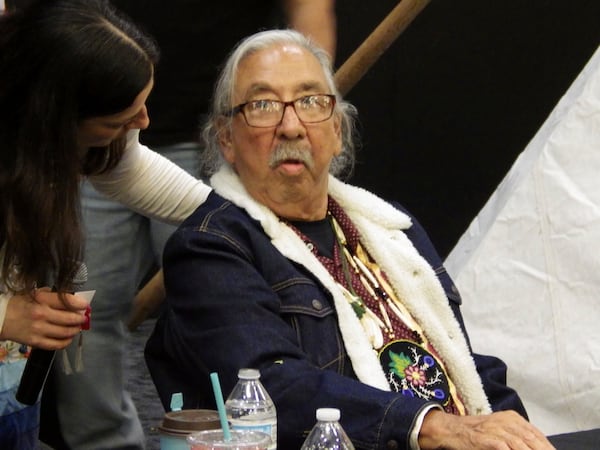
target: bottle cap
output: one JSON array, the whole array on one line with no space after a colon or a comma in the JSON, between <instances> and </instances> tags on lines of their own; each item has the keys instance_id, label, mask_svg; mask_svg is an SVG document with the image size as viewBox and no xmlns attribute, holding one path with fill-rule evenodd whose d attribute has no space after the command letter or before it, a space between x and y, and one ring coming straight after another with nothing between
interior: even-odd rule
<instances>
[{"instance_id":1,"label":"bottle cap","mask_svg":"<svg viewBox=\"0 0 600 450\"><path fill-rule=\"evenodd\" d=\"M238 378L243 379L259 379L260 377L260 371L257 369L245 368L243 368L238 371Z\"/></svg>"},{"instance_id":2,"label":"bottle cap","mask_svg":"<svg viewBox=\"0 0 600 450\"><path fill-rule=\"evenodd\" d=\"M320 408L316 410L316 419L319 421L339 421L341 414L339 409L335 408Z\"/></svg>"}]
</instances>

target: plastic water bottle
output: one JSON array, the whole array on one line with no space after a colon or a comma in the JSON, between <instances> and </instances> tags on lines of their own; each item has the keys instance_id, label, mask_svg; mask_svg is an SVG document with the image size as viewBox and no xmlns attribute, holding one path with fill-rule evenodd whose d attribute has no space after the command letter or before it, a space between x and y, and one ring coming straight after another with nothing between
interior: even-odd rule
<instances>
[{"instance_id":1,"label":"plastic water bottle","mask_svg":"<svg viewBox=\"0 0 600 450\"><path fill-rule=\"evenodd\" d=\"M267 449L274 450L277 448L277 418L275 405L259 379L260 375L260 370L245 368L238 371L238 381L226 401L225 406L228 419L232 429L249 429L257 431L261 431L271 436L271 444Z\"/></svg>"},{"instance_id":2,"label":"plastic water bottle","mask_svg":"<svg viewBox=\"0 0 600 450\"><path fill-rule=\"evenodd\" d=\"M335 408L319 408L316 412L316 416L317 422L302 445L301 450L354 450L354 446L341 426L339 422L340 418L340 410Z\"/></svg>"}]
</instances>

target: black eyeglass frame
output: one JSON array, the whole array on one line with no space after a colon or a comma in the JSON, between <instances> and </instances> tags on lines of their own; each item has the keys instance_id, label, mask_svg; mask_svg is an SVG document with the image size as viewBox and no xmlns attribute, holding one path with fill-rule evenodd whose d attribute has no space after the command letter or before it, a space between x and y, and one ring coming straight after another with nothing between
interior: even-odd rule
<instances>
[{"instance_id":1,"label":"black eyeglass frame","mask_svg":"<svg viewBox=\"0 0 600 450\"><path fill-rule=\"evenodd\" d=\"M286 102L272 99L257 99L242 103L235 106L231 109L221 114L227 117L232 117L240 112L244 118L245 123L249 126L255 128L270 128L280 126L288 106L292 107L299 120L303 123L320 123L325 121L332 117L336 104L336 96L333 94L327 94L320 93L314 94L305 95L295 99ZM276 124L267 126L260 126L252 125L249 123L244 110L245 106L251 103L265 101L276 102L282 104L283 106L280 119ZM326 118L316 121L305 121L301 119L296 110L295 105L296 102L305 98L314 96L324 96L329 98L331 102L331 109L330 113Z\"/></svg>"}]
</instances>

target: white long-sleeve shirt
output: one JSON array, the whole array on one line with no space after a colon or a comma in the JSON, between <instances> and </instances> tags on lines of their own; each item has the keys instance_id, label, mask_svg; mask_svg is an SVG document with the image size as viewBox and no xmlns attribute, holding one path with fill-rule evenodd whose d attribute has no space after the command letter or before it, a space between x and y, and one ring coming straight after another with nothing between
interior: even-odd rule
<instances>
[{"instance_id":1,"label":"white long-sleeve shirt","mask_svg":"<svg viewBox=\"0 0 600 450\"><path fill-rule=\"evenodd\" d=\"M205 201L211 189L208 185L190 175L179 167L164 157L139 143L139 131L131 131L128 137L127 146L123 157L116 168L108 173L94 176L89 178L96 189L109 197L122 203L141 214L171 223L179 223L192 213L199 205Z\"/></svg>"}]
</instances>

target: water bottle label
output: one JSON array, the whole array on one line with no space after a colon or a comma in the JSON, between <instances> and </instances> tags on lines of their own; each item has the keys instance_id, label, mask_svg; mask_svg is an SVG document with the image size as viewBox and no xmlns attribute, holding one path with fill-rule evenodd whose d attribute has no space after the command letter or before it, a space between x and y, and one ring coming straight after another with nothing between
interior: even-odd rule
<instances>
[{"instance_id":1,"label":"water bottle label","mask_svg":"<svg viewBox=\"0 0 600 450\"><path fill-rule=\"evenodd\" d=\"M230 423L233 429L242 430L250 430L263 432L271 436L272 444L267 448L270 450L276 450L277 446L276 442L277 430L276 424L274 424L271 422L262 422L254 421L252 422L236 420L231 420L230 418Z\"/></svg>"}]
</instances>

